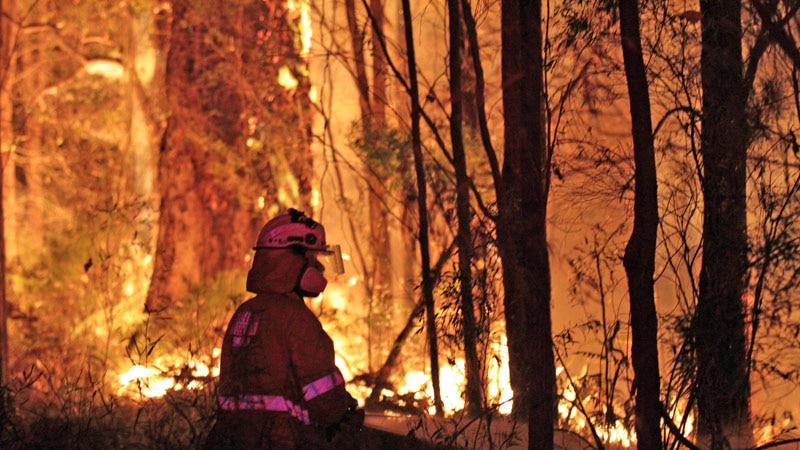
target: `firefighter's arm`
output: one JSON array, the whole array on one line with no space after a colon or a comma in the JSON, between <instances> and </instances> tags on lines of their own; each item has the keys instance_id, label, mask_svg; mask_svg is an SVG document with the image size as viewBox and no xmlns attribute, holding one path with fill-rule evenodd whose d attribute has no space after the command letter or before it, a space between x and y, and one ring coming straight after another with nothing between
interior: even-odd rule
<instances>
[{"instance_id":1,"label":"firefighter's arm","mask_svg":"<svg viewBox=\"0 0 800 450\"><path fill-rule=\"evenodd\" d=\"M357 401L346 391L343 376L335 364L335 357L333 343L317 319L310 310L306 310L298 319L292 338L292 361L298 385L302 391L303 399L312 420L322 427L326 428L340 423L346 419L349 410L357 410Z\"/></svg>"}]
</instances>

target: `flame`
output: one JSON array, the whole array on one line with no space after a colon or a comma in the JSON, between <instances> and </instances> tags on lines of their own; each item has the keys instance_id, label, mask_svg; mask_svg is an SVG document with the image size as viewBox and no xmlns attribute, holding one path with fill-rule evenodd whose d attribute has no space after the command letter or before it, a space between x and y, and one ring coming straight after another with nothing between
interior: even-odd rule
<instances>
[{"instance_id":1,"label":"flame","mask_svg":"<svg viewBox=\"0 0 800 450\"><path fill-rule=\"evenodd\" d=\"M283 65L279 70L278 79L278 83L283 87L288 90L293 89L297 87L299 83L298 81L291 72L289 68Z\"/></svg>"},{"instance_id":2,"label":"flame","mask_svg":"<svg viewBox=\"0 0 800 450\"><path fill-rule=\"evenodd\" d=\"M161 370L151 366L135 365L118 377L121 385L120 393L126 393L133 383L136 385L144 396L149 398L162 397L171 389L175 386L175 380L171 378L163 378Z\"/></svg>"},{"instance_id":3,"label":"flame","mask_svg":"<svg viewBox=\"0 0 800 450\"><path fill-rule=\"evenodd\" d=\"M581 399L578 398L576 386L569 380L564 387L557 408L558 415L562 422L567 423L570 430L580 433L588 430L590 426L594 428L602 440L606 443L628 448L635 445L636 441L635 431L627 428L622 421L617 420L609 424L599 424L591 422L587 418L579 409L575 407L576 402L585 405L593 403L591 395ZM558 367L556 372L558 376L563 373L564 367ZM605 406L602 410L604 416L606 416ZM584 366L583 371L586 372L588 366Z\"/></svg>"},{"instance_id":4,"label":"flame","mask_svg":"<svg viewBox=\"0 0 800 450\"><path fill-rule=\"evenodd\" d=\"M174 391L204 389L210 379L218 377L221 348L214 348L210 355L186 357L185 353L161 357L149 364L134 364L118 376L119 388L117 393L133 398L160 398ZM593 427L605 443L621 448L636 447L635 430L627 429L621 419L609 424L594 423L595 413L589 418L576 407L576 403L587 405L597 404L592 393L581 399L578 393L584 390L569 380L564 383L557 409L560 420L572 431L586 435L589 428ZM513 393L510 386L507 339L503 332L492 334L487 350L493 357L486 360L485 376L487 404L496 407L499 414L510 415L513 404ZM440 392L445 415L452 416L465 409L465 359L457 358L440 368ZM366 354L362 335L338 334L323 320L323 325L337 343L336 362L346 380L352 380L363 370ZM395 393L386 389L382 394L400 403L412 398L416 405L427 405L427 412L432 415L436 412L432 400L434 395L430 371L420 370L406 373ZM351 289L361 281L355 276L334 281L321 296L308 300L311 309L332 309L352 312ZM349 382L346 387L362 407L370 393L371 386ZM758 430L758 440L765 442L774 437L772 427ZM681 422L685 409L678 407L675 411L673 421ZM691 415L687 419L684 431L691 434L693 427ZM558 366L556 375L563 378L564 368ZM584 366L581 376L586 376L588 368ZM597 414L598 417L607 417L615 414ZM342 255L348 261L350 255Z\"/></svg>"},{"instance_id":5,"label":"flame","mask_svg":"<svg viewBox=\"0 0 800 450\"><path fill-rule=\"evenodd\" d=\"M196 390L203 389L205 385L203 380L219 376L219 364L209 366L206 362L192 358L185 360L175 357L160 357L153 365L144 365L138 364L134 365L118 376L120 387L117 394L135 397L139 395L150 398L161 398L171 391L179 391L185 389ZM212 352L212 359L217 360L221 349L215 348ZM162 369L166 367L171 369Z\"/></svg>"},{"instance_id":6,"label":"flame","mask_svg":"<svg viewBox=\"0 0 800 450\"><path fill-rule=\"evenodd\" d=\"M119 394L134 397L160 398L172 391L204 389L205 384L202 380L219 376L219 348L214 348L209 360L218 362L210 366L206 361L195 358L163 357L148 365L135 364L118 376L120 387ZM440 367L440 391L446 415L454 415L465 408L463 392L466 383L464 359L458 358L451 364ZM508 361L502 358L491 358L488 364L487 394L489 403L497 406L500 414L510 414L513 394L510 388L508 365L497 361ZM401 387L395 392L383 391L385 397L398 399L409 396L423 403L434 398L430 373L423 371L411 371L405 374ZM557 410L559 416L574 432L585 432L590 425L586 417L574 405L578 398L575 385L566 382ZM627 429L621 421L606 425L592 424L603 441L618 447L628 448L636 446L636 431ZM363 407L369 392L369 387L348 384L347 389ZM505 335L491 345L498 356L507 354ZM338 354L336 360L346 379L352 379L354 374L346 368L351 366ZM768 441L772 436L771 430L766 428L761 431L760 441ZM692 416L687 419L686 432L690 433L692 429ZM429 407L427 412L432 415L436 412L432 402L428 401ZM681 422L682 411L679 407L674 420ZM590 404L592 399L588 397L580 400L585 404ZM557 368L557 374L563 373L563 368ZM183 369L163 369L167 367Z\"/></svg>"},{"instance_id":7,"label":"flame","mask_svg":"<svg viewBox=\"0 0 800 450\"><path fill-rule=\"evenodd\" d=\"M287 4L287 8L291 14L296 15L299 29L299 38L300 44L299 53L302 58L307 58L309 55L312 41L313 31L309 3L306 1L288 0Z\"/></svg>"},{"instance_id":8,"label":"flame","mask_svg":"<svg viewBox=\"0 0 800 450\"><path fill-rule=\"evenodd\" d=\"M513 392L510 386L510 376L508 364L507 340L505 334L502 334L499 340L494 341L490 344L491 352L498 358L490 358L487 366L488 379L487 390L488 398L490 402L498 405L498 412L507 415L511 413L513 402Z\"/></svg>"}]
</instances>

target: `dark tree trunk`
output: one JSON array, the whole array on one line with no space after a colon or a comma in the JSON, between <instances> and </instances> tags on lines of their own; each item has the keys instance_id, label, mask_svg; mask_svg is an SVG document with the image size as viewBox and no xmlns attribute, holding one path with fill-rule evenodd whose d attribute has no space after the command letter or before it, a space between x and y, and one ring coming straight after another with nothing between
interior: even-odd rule
<instances>
[{"instance_id":1,"label":"dark tree trunk","mask_svg":"<svg viewBox=\"0 0 800 450\"><path fill-rule=\"evenodd\" d=\"M417 184L417 198L419 221L419 240L421 263L421 275L422 293L426 306L426 326L429 343L432 382L434 393L434 404L437 417L443 415L443 408L439 378L438 343L435 320L435 305L433 292L434 282L430 265L429 234L429 223L427 211L427 191L420 129L421 111L417 74L410 0L403 0L402 5L406 47L408 59L409 81L409 92L411 99L411 112L412 144L415 172Z\"/></svg>"},{"instance_id":2,"label":"dark tree trunk","mask_svg":"<svg viewBox=\"0 0 800 450\"><path fill-rule=\"evenodd\" d=\"M364 53L366 45L362 31L362 28L357 19L356 3L355 0L345 0L345 9L351 45L353 53L353 68L355 71L355 77L356 85L359 95L358 99L361 112L362 120L370 120L372 109L370 100L369 83L367 75L366 64ZM369 128L366 123L364 128Z\"/></svg>"},{"instance_id":3,"label":"dark tree trunk","mask_svg":"<svg viewBox=\"0 0 800 450\"><path fill-rule=\"evenodd\" d=\"M741 437L750 434L749 382L746 358L744 306L742 300L746 285L747 271L746 200L746 163L748 136L745 115L747 91L743 78L741 4L739 0L705 0L700 2L702 15L702 41L701 68L703 94L701 143L703 170L704 219L703 228L703 255L697 309L693 325L697 359L696 390L698 405L698 433L701 439L710 437L712 449L725 448L730 437Z\"/></svg>"},{"instance_id":4,"label":"dark tree trunk","mask_svg":"<svg viewBox=\"0 0 800 450\"><path fill-rule=\"evenodd\" d=\"M153 275L146 306L149 311L164 311L197 287L211 280L220 272L245 269L244 253L251 247L265 217L254 205L260 197L268 208L280 202L273 161L281 161L281 175L293 176L300 193L285 205L307 209L313 177L309 141L310 123L308 119L307 80L295 73L298 84L292 91L278 84L278 68L284 65L296 67L302 64L284 6L267 2L257 2L238 6L221 0L177 2L173 5L169 41L165 43L167 56L165 79L168 112L167 125L161 142L157 186L160 198L158 233ZM233 50L220 53L222 47Z\"/></svg>"},{"instance_id":5,"label":"dark tree trunk","mask_svg":"<svg viewBox=\"0 0 800 450\"><path fill-rule=\"evenodd\" d=\"M555 369L551 328L551 289L546 224L549 183L549 156L544 131L541 5L540 1L511 0L502 2L502 70L505 129L505 155L503 163L503 185L498 199L499 217L497 229L499 250L502 258L505 295L505 309L511 382L514 393L513 413L516 418L528 418L530 448L552 448L555 416Z\"/></svg>"},{"instance_id":6,"label":"dark tree trunk","mask_svg":"<svg viewBox=\"0 0 800 450\"><path fill-rule=\"evenodd\" d=\"M470 181L467 173L463 134L463 95L461 79L462 71L462 28L460 8L460 0L448 0L450 43L450 89L451 103L450 130L456 179L456 204L458 228L457 238L459 266L460 301L462 317L462 332L464 343L466 374L466 402L467 412L470 417L476 417L480 415L484 407L481 366L477 351L478 330L475 316L472 286L472 243L470 197Z\"/></svg>"},{"instance_id":7,"label":"dark tree trunk","mask_svg":"<svg viewBox=\"0 0 800 450\"><path fill-rule=\"evenodd\" d=\"M6 262L5 247L6 236L4 231L0 228L0 389L0 418L6 419L6 399L4 394L6 385L9 378L9 367L8 320L8 316L6 280ZM0 202L0 224L2 224L5 216L3 202ZM2 198L3 188L2 183L0 183L0 198ZM0 165L0 177L2 177L3 171L2 165ZM0 144L3 143L4 136L0 136Z\"/></svg>"},{"instance_id":8,"label":"dark tree trunk","mask_svg":"<svg viewBox=\"0 0 800 450\"><path fill-rule=\"evenodd\" d=\"M623 260L629 287L632 337L632 362L635 375L633 385L635 392L635 426L639 448L660 449L662 445L660 424L661 418L659 361L658 356L658 323L654 295L655 254L658 224L657 178L648 86L641 45L638 1L634 0L619 0L622 47L629 95L634 149L635 174L634 224L632 234L628 242Z\"/></svg>"},{"instance_id":9,"label":"dark tree trunk","mask_svg":"<svg viewBox=\"0 0 800 450\"><path fill-rule=\"evenodd\" d=\"M385 18L383 0L370 0L370 11L372 15L374 25L372 29L373 63L373 78L371 104L376 123L383 124L385 120L385 114L387 102L386 95L386 88L387 78L386 67L387 63L383 45L379 44L383 39Z\"/></svg>"}]
</instances>

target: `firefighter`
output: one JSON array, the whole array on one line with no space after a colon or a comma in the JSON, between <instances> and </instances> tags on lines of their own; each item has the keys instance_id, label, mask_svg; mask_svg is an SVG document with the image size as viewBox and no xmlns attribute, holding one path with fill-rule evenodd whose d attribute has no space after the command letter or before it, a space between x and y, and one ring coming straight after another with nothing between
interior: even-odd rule
<instances>
[{"instance_id":1,"label":"firefighter","mask_svg":"<svg viewBox=\"0 0 800 450\"><path fill-rule=\"evenodd\" d=\"M323 226L296 210L291 209L266 223L258 236L252 266L247 277L247 290L257 295L239 306L228 325L223 341L219 379L217 388L218 404L217 419L206 443L206 449L299 449L336 448L331 436L342 427L360 429L364 416L363 410L357 408L357 401L346 391L342 374L335 364L334 344L312 311L306 305L302 297L316 297L325 289L327 282L317 255L332 253L327 245ZM338 262L335 267L341 267L341 253Z\"/></svg>"}]
</instances>

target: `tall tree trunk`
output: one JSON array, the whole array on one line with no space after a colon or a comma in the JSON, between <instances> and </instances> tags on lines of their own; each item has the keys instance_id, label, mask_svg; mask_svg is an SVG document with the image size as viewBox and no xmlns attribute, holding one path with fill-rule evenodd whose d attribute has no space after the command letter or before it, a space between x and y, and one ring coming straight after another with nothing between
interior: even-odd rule
<instances>
[{"instance_id":1,"label":"tall tree trunk","mask_svg":"<svg viewBox=\"0 0 800 450\"><path fill-rule=\"evenodd\" d=\"M41 120L43 112L38 104L28 105L28 110L25 115L24 132L26 137L23 145L22 156L18 162L25 174L25 185L27 193L21 209L21 217L25 224L24 245L28 248L39 249L43 248L44 238L43 220L44 214L44 206L42 162L42 156L43 130ZM30 50L20 55L18 63L21 69L31 74L21 81L24 92L35 93L42 92L47 81L46 76L50 73L49 58L45 57L47 51L46 40L42 39L33 39Z\"/></svg>"},{"instance_id":2,"label":"tall tree trunk","mask_svg":"<svg viewBox=\"0 0 800 450\"><path fill-rule=\"evenodd\" d=\"M505 148L503 167L503 186L498 199L499 217L497 230L499 251L502 259L505 295L505 312L509 350L511 383L514 394L513 413L515 417L529 419L529 448L552 448L555 417L555 368L551 328L551 288L546 226L550 158L545 138L543 96L543 55L540 1L511 0L502 2L502 66Z\"/></svg>"},{"instance_id":3,"label":"tall tree trunk","mask_svg":"<svg viewBox=\"0 0 800 450\"><path fill-rule=\"evenodd\" d=\"M8 235L6 224L6 218L14 211L9 210L6 200L9 190L5 180L12 177L8 177L8 173L11 167L9 163L14 141L12 121L13 108L10 92L13 85L14 75L13 51L14 47L14 27L11 18L15 16L15 1L0 0L0 387L5 387L9 378L9 353L7 323L8 317L6 279L6 244ZM5 416L5 394L0 399L0 415Z\"/></svg>"},{"instance_id":4,"label":"tall tree trunk","mask_svg":"<svg viewBox=\"0 0 800 450\"><path fill-rule=\"evenodd\" d=\"M201 264L207 257L205 244L207 219L200 193L210 188L201 170L207 152L201 142L189 135L192 130L207 130L197 89L192 87L192 79L197 77L196 71L203 70L202 37L196 35L200 26L186 26L193 19L191 2L174 2L172 10L171 30L166 71L166 95L169 111L167 125L160 147L157 184L161 200L159 211L158 235L153 274L145 308L152 312L163 312L175 302L182 299L197 285L202 281Z\"/></svg>"},{"instance_id":5,"label":"tall tree trunk","mask_svg":"<svg viewBox=\"0 0 800 450\"><path fill-rule=\"evenodd\" d=\"M291 42L291 34L285 21L285 13L272 14L261 10L241 12L223 1L209 2L174 2L167 52L165 94L169 111L166 128L160 144L157 186L160 198L158 232L152 279L145 308L152 312L164 311L222 271L245 269L243 254L252 245L260 218L250 202L271 190L259 183L258 176L269 178L268 156L245 145L247 120L256 117L269 120L268 111L245 111L245 94L240 86L246 83L237 78L260 72L258 64L263 60L256 36L258 26L270 28L276 36L288 34L284 39ZM236 52L226 53L227 59L221 58L215 43L208 40L209 29L235 43ZM285 89L273 86L273 107L293 112L296 108L291 98L281 97ZM301 137L290 141L302 156L307 145L305 133L301 130ZM225 170L228 160L237 157L248 163L234 170ZM286 167L304 163L284 158ZM275 52L292 48L290 43L282 47L275 45ZM260 23L263 16L276 21L269 24ZM252 66L241 68L242 61L248 61ZM302 119L295 115L295 130ZM270 137L276 147L284 143ZM298 178L298 188L302 196L302 180ZM249 163L250 153L260 156ZM240 33L236 30L248 30L252 35ZM250 104L257 104L258 99L251 99Z\"/></svg>"},{"instance_id":6,"label":"tall tree trunk","mask_svg":"<svg viewBox=\"0 0 800 450\"><path fill-rule=\"evenodd\" d=\"M419 223L419 241L421 261L421 276L422 292L426 307L426 328L428 334L432 382L434 393L434 405L437 416L443 416L443 408L439 378L438 343L435 320L434 281L431 271L430 262L429 237L429 223L427 211L427 191L420 129L421 109L419 101L419 89L418 85L410 0L402 0L403 15L408 63L411 106L412 144L415 172L417 183L417 191Z\"/></svg>"},{"instance_id":7,"label":"tall tree trunk","mask_svg":"<svg viewBox=\"0 0 800 450\"><path fill-rule=\"evenodd\" d=\"M623 261L628 280L632 335L632 362L635 375L633 385L635 392L635 428L639 448L658 449L662 447L661 430L660 381L658 351L658 323L654 295L655 256L658 222L657 178L647 77L642 53L638 4L637 0L620 0L619 5L622 48L629 95L634 150L635 172L634 222L632 234L627 244Z\"/></svg>"},{"instance_id":8,"label":"tall tree trunk","mask_svg":"<svg viewBox=\"0 0 800 450\"><path fill-rule=\"evenodd\" d=\"M462 73L462 25L460 9L460 0L448 0L450 45L450 93L451 101L450 130L456 179L456 204L458 228L457 239L458 244L460 299L466 370L466 403L468 416L475 417L480 415L484 407L481 366L477 351L478 332L474 309L472 286L472 243L470 197L470 181L467 173L463 134L463 101L461 77Z\"/></svg>"},{"instance_id":9,"label":"tall tree trunk","mask_svg":"<svg viewBox=\"0 0 800 450\"><path fill-rule=\"evenodd\" d=\"M746 196L746 159L749 140L745 115L747 91L743 78L741 0L704 0L700 2L702 35L701 72L703 93L701 144L703 168L704 221L703 226L703 254L697 309L693 325L697 359L696 390L698 405L698 433L701 439L710 439L712 449L722 449L731 444L749 444L752 439L750 419L750 384L747 371L743 296L745 292L747 275Z\"/></svg>"},{"instance_id":10,"label":"tall tree trunk","mask_svg":"<svg viewBox=\"0 0 800 450\"><path fill-rule=\"evenodd\" d=\"M146 232L157 220L157 208L160 200L154 183L157 173L158 150L165 130L162 119L166 114L160 101L165 92L167 54L166 49L170 47L162 42L164 36L169 36L168 14L163 7L156 7L154 15L152 10L139 12L129 11L131 17L125 29L125 37L130 45L126 45L127 54L123 57L128 81L127 85L128 119L128 127L129 131L126 144L122 147L127 151L128 168L124 182L124 188L127 193L142 201L141 214L143 225L140 229ZM156 54L153 70L150 74L137 72L137 63L143 55ZM150 253L156 249L156 233L145 232L140 234ZM147 29L158 30L151 35L143 35Z\"/></svg>"},{"instance_id":11,"label":"tall tree trunk","mask_svg":"<svg viewBox=\"0 0 800 450\"><path fill-rule=\"evenodd\" d=\"M18 227L16 215L16 145L13 124L13 102L11 94L16 78L17 67L14 56L14 49L18 27L10 20L10 16L5 16L3 22L2 37L3 55L2 64L3 76L0 80L0 100L3 104L0 120L2 128L2 147L0 147L0 162L3 168L3 193L2 200L5 213L3 225L5 232L5 256L7 261L13 261L18 253L15 236L17 235ZM4 8L10 13L14 13L16 9L16 2L4 1Z\"/></svg>"},{"instance_id":12,"label":"tall tree trunk","mask_svg":"<svg viewBox=\"0 0 800 450\"><path fill-rule=\"evenodd\" d=\"M370 101L369 82L367 75L366 64L364 52L365 44L358 19L355 0L345 0L345 9L351 45L353 52L353 61L355 72L355 77L356 85L359 95L358 99L361 112L362 120L371 120L371 113L372 106Z\"/></svg>"},{"instance_id":13,"label":"tall tree trunk","mask_svg":"<svg viewBox=\"0 0 800 450\"><path fill-rule=\"evenodd\" d=\"M379 42L383 40L384 32L385 16L383 0L370 0L370 12L373 18L372 37L371 39L373 51L373 77L371 105L375 123L383 124L386 118L386 107L387 103L386 92L387 75L386 70L387 58L384 47Z\"/></svg>"},{"instance_id":14,"label":"tall tree trunk","mask_svg":"<svg viewBox=\"0 0 800 450\"><path fill-rule=\"evenodd\" d=\"M384 178L391 175L377 167L368 171L367 183L370 188L367 194L368 198L370 261L364 261L371 270L365 273L367 290L370 304L368 358L368 367L372 370L374 359L372 353L373 348L383 343L384 337L389 331L387 325L393 323L392 278L392 263L389 228L389 214L386 207L387 192ZM381 0L371 0L367 20L371 34L373 52L372 59L373 67L372 78L373 82L370 87L367 66L366 49L370 48L358 20L355 0L345 0L345 6L351 45L353 49L353 60L356 86L359 94L361 132L367 143L373 143L377 146L382 145L381 134L385 121L385 65L382 45L377 44L383 37L383 6Z\"/></svg>"},{"instance_id":15,"label":"tall tree trunk","mask_svg":"<svg viewBox=\"0 0 800 450\"><path fill-rule=\"evenodd\" d=\"M387 192L385 180L377 179L370 183L375 187L370 192L370 231L374 257L373 290L375 298L384 311L384 321L390 325L394 325L397 311L397 304L394 297L393 262L390 239L389 222L389 211L387 207ZM386 125L386 83L385 58L383 46L378 44L378 40L384 35L384 8L382 0L370 0L370 13L372 17L372 39L372 81L370 103L371 117L368 122L371 130L375 132L383 130ZM393 327L385 327L380 331L388 333L394 332ZM383 344L384 339L381 335L379 342Z\"/></svg>"}]
</instances>

